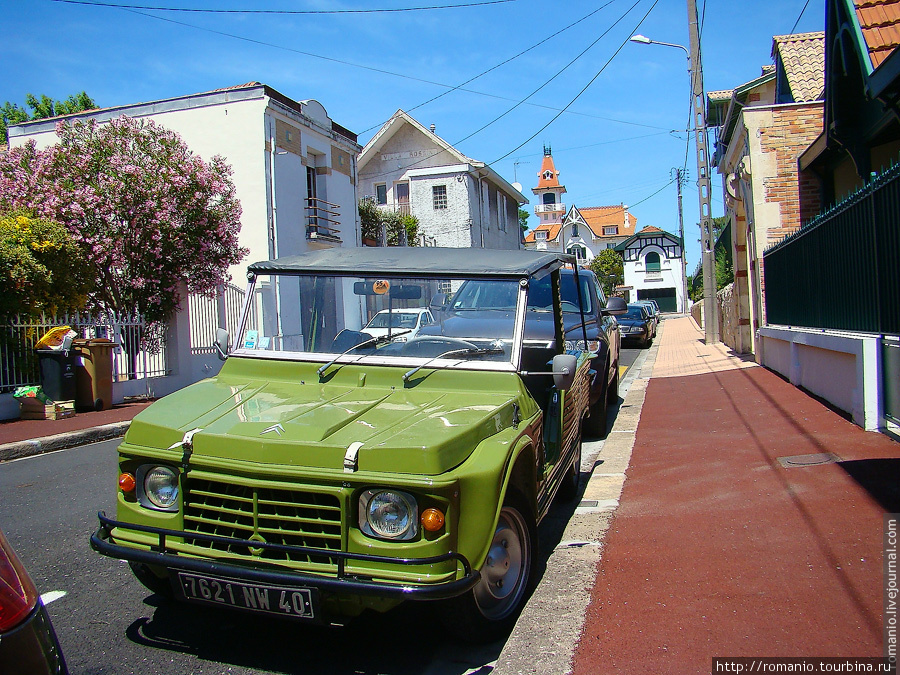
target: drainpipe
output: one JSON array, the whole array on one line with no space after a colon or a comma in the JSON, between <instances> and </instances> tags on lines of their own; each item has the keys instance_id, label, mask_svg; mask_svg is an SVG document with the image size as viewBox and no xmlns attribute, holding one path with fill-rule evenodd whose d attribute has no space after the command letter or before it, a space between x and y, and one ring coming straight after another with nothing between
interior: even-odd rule
<instances>
[{"instance_id":1,"label":"drainpipe","mask_svg":"<svg viewBox=\"0 0 900 675\"><path fill-rule=\"evenodd\" d=\"M276 136L274 119L269 116L270 176L270 188L271 216L270 229L271 243L270 248L273 260L278 258L277 217L275 178ZM277 275L274 279L273 297L276 320L276 342L278 350L283 348L281 341L283 336L280 306L280 289Z\"/></svg>"},{"instance_id":2,"label":"drainpipe","mask_svg":"<svg viewBox=\"0 0 900 675\"><path fill-rule=\"evenodd\" d=\"M472 176L476 181L478 196L480 244L482 249L484 248L484 215L483 192L483 177L480 170L471 170L466 172L466 174Z\"/></svg>"}]
</instances>

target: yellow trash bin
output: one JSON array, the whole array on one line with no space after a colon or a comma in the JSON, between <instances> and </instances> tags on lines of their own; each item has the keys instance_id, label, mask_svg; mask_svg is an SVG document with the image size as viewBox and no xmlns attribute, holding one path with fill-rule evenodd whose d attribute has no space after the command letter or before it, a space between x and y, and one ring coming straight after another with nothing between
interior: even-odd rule
<instances>
[{"instance_id":1,"label":"yellow trash bin","mask_svg":"<svg viewBox=\"0 0 900 675\"><path fill-rule=\"evenodd\" d=\"M93 339L77 339L73 341L73 349L77 357L76 372L76 391L75 404L77 409L102 410L112 408L112 354L116 343L104 338Z\"/></svg>"}]
</instances>

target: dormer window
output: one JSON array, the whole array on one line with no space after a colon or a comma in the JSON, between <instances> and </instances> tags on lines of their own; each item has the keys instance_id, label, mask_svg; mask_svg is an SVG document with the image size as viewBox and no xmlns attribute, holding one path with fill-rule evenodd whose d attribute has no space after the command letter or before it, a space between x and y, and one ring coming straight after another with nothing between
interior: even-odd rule
<instances>
[{"instance_id":1,"label":"dormer window","mask_svg":"<svg viewBox=\"0 0 900 675\"><path fill-rule=\"evenodd\" d=\"M547 239L547 231L543 230L536 230L535 233L535 240L538 241L546 241Z\"/></svg>"},{"instance_id":2,"label":"dormer window","mask_svg":"<svg viewBox=\"0 0 900 675\"><path fill-rule=\"evenodd\" d=\"M544 179L549 181L553 179L553 173L552 171L548 169L548 170L544 171L543 176Z\"/></svg>"}]
</instances>

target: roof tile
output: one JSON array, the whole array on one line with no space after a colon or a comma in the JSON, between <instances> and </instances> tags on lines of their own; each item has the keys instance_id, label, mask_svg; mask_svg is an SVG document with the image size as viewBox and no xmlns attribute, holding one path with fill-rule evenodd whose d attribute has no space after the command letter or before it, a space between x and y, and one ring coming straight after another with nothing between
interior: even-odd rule
<instances>
[{"instance_id":1,"label":"roof tile","mask_svg":"<svg viewBox=\"0 0 900 675\"><path fill-rule=\"evenodd\" d=\"M794 102L807 102L821 99L824 91L825 51L824 31L777 36L773 37L773 54L780 58Z\"/></svg>"}]
</instances>

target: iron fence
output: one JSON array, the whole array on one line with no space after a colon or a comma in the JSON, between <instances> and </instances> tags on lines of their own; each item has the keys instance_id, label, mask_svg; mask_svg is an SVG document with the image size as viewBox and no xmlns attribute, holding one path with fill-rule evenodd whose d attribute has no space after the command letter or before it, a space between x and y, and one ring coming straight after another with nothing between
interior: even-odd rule
<instances>
[{"instance_id":1,"label":"iron fence","mask_svg":"<svg viewBox=\"0 0 900 675\"><path fill-rule=\"evenodd\" d=\"M217 290L216 295L211 297L198 294L191 294L188 299L188 307L190 315L190 351L192 355L211 354L215 352L213 345L217 328L225 328L230 334L235 335L239 322L245 294L244 290L232 284L227 284Z\"/></svg>"},{"instance_id":2,"label":"iron fence","mask_svg":"<svg viewBox=\"0 0 900 675\"><path fill-rule=\"evenodd\" d=\"M768 323L793 326L900 335L900 222L900 165L895 165L874 179L868 185L764 252L765 302Z\"/></svg>"},{"instance_id":3,"label":"iron fence","mask_svg":"<svg viewBox=\"0 0 900 675\"><path fill-rule=\"evenodd\" d=\"M80 337L89 339L99 337L111 339L117 344L113 352L113 382L162 376L169 374L168 360L166 351L167 333L165 326L159 325L149 326L140 316L126 315L101 315L75 314L55 317L46 316L34 317L15 315L0 318L0 393L8 393L21 386L36 385L40 383L38 357L34 346L46 332L58 326L70 326Z\"/></svg>"}]
</instances>

